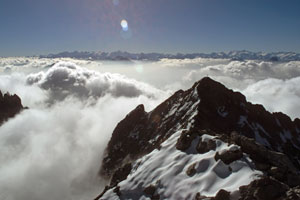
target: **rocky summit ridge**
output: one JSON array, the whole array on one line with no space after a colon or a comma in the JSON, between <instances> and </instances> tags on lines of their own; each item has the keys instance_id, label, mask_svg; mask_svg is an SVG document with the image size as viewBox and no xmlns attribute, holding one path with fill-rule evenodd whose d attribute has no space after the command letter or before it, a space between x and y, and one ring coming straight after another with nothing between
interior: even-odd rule
<instances>
[{"instance_id":1,"label":"rocky summit ridge","mask_svg":"<svg viewBox=\"0 0 300 200\"><path fill-rule=\"evenodd\" d=\"M140 105L126 116L116 127L108 144L100 172L102 176L110 179L110 183L96 199L214 199L300 199L300 119L291 120L287 115L280 113L269 113L262 105L252 104L240 93L227 89L224 85L206 77L196 83L186 91L180 90L150 112L145 112L144 106ZM185 185L190 185L187 189Z\"/></svg>"}]
</instances>

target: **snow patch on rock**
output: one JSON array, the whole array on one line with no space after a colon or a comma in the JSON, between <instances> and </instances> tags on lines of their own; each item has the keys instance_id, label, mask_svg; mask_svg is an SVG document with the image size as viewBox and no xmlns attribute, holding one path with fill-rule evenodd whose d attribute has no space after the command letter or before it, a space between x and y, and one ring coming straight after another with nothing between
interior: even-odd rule
<instances>
[{"instance_id":1,"label":"snow patch on rock","mask_svg":"<svg viewBox=\"0 0 300 200\"><path fill-rule=\"evenodd\" d=\"M248 184L262 174L253 168L251 159L245 154L241 160L235 161L228 165L224 164L221 160L216 161L214 158L216 151L220 152L234 149L239 147L235 145L229 145L214 137L209 135L204 135L195 139L204 141L209 140L215 140L217 145L216 149L203 154L191 154L176 149L176 142L180 136L183 130L179 130L162 143L160 150L156 149L133 163L133 169L126 179L118 184L122 199L149 199L142 189L152 185L156 188L156 192L160 197L160 199L194 199L196 194L199 192L203 195L208 196L215 196L221 187L222 188L231 192L237 191L240 186ZM114 191L114 187L105 193L101 199L121 199ZM187 170L192 165L194 165L195 174L191 176L187 175Z\"/></svg>"}]
</instances>

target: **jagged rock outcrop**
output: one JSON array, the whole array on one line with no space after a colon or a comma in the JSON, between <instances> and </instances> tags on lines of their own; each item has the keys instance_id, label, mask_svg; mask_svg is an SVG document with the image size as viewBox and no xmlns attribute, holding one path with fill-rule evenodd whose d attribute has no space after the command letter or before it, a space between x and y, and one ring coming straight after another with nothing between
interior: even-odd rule
<instances>
[{"instance_id":1,"label":"jagged rock outcrop","mask_svg":"<svg viewBox=\"0 0 300 200\"><path fill-rule=\"evenodd\" d=\"M195 83L191 89L184 91L180 90L149 113L145 112L143 105L140 105L125 117L117 126L113 132L111 139L107 147L106 153L102 163L101 174L109 178L114 176L119 167L142 159L151 152L160 151L161 145L170 140L176 132L178 138L174 142L174 151L183 152L187 157L198 154L204 156L212 154L215 161L209 161L228 169L225 175L218 170L220 166L216 169L205 161L200 165L192 163L185 167L184 174L188 177L194 177L199 173L203 173L203 166L210 167L222 178L229 176L235 169L235 164L241 162L250 169L259 171L273 183L281 189L280 197L287 198L287 192L290 191L290 195L298 195L293 188L299 185L300 155L300 120L296 118L293 122L288 116L282 113L269 113L262 105L258 105L247 102L245 97L240 93L228 89L223 85L207 77ZM250 194L245 195L250 198L263 199L260 195L259 190ZM220 141L236 146L226 148L220 147ZM263 181L247 185L251 188L265 183ZM209 139L200 139L206 134L216 137ZM204 195L199 191L195 197L200 200ZM130 175L139 165L135 162ZM105 189L115 188L115 182ZM228 195L223 190L219 195ZM251 162L246 161L248 155ZM179 129L182 134L177 134ZM120 187L118 191L124 190Z\"/></svg>"},{"instance_id":2,"label":"jagged rock outcrop","mask_svg":"<svg viewBox=\"0 0 300 200\"><path fill-rule=\"evenodd\" d=\"M23 109L24 109L23 104L22 106L21 100L16 94L12 95L8 94L10 93L5 93L4 96L0 90L0 125L5 121L8 119L13 117Z\"/></svg>"},{"instance_id":3,"label":"jagged rock outcrop","mask_svg":"<svg viewBox=\"0 0 300 200\"><path fill-rule=\"evenodd\" d=\"M271 113L265 110L263 106L249 103L242 94L228 89L223 85L207 77L194 84L192 88L186 91L180 90L152 111L148 113L145 112L142 104L130 113L118 124L113 133L107 148L107 154L103 161L102 173L109 174L126 159L134 159L158 147L161 142L171 135L178 123L186 127L188 117L192 117L194 121L194 125L193 129L198 130L208 129L217 132L221 132L225 134L230 134L233 130L249 138L253 138L259 143L270 149L287 154L294 164L299 168L300 166L299 154L300 144L300 120L296 119L293 121L286 115L282 113ZM194 106L192 114L185 111L192 106Z\"/></svg>"}]
</instances>

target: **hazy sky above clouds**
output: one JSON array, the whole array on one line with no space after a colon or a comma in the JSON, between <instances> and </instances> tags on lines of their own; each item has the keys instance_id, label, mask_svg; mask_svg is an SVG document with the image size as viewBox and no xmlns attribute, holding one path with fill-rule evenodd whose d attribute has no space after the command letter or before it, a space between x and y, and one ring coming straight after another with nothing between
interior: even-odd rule
<instances>
[{"instance_id":1,"label":"hazy sky above clouds","mask_svg":"<svg viewBox=\"0 0 300 200\"><path fill-rule=\"evenodd\" d=\"M238 50L244 49L255 51L291 51L300 52L300 2L296 0L283 1L279 0L188 0L75 0L0 0L0 22L1 26L0 37L0 56L10 56L29 55L53 53L63 51L83 50L94 51L107 51L124 50L134 52L167 52L171 53L182 52L204 52ZM121 20L126 20L127 23L121 25Z\"/></svg>"}]
</instances>

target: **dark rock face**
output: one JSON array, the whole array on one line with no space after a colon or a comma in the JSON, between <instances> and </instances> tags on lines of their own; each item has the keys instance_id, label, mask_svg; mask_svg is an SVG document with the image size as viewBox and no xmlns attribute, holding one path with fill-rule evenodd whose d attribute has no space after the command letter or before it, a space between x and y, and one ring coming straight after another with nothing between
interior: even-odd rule
<instances>
[{"instance_id":1,"label":"dark rock face","mask_svg":"<svg viewBox=\"0 0 300 200\"><path fill-rule=\"evenodd\" d=\"M153 196L156 190L155 186L154 185L150 185L144 189L144 192L148 195Z\"/></svg>"},{"instance_id":2,"label":"dark rock face","mask_svg":"<svg viewBox=\"0 0 300 200\"><path fill-rule=\"evenodd\" d=\"M178 139L176 145L177 150L188 151L192 145L195 151L191 152L203 154L216 149L216 143L212 140L197 140L201 135L206 134L217 136L221 140L230 144L237 144L241 149L235 149L224 152L216 152L215 160L221 160L227 165L242 158L245 153L253 160L255 169L262 171L265 176L240 189L242 199L257 200L281 198L286 199L298 198L299 189L294 188L300 184L299 172L300 168L300 120L296 118L293 122L288 116L282 113L271 113L265 110L263 106L249 103L241 93L230 90L221 84L207 77L198 82L190 89L186 91L180 90L148 114L142 104L130 113L118 124L113 133L107 148L105 157L102 165L101 174L107 177L114 177L118 170L118 166L123 166L150 152L156 148L160 149L160 144L168 138L179 129L185 130ZM216 197L206 197L210 199L229 199L230 193L220 190ZM195 172L195 165L190 165L185 173L192 178ZM194 197L198 199L207 198L199 194ZM146 192L152 197L152 187ZM112 184L117 185L117 181Z\"/></svg>"},{"instance_id":3,"label":"dark rock face","mask_svg":"<svg viewBox=\"0 0 300 200\"><path fill-rule=\"evenodd\" d=\"M290 160L287 155L282 153L273 151L256 142L254 139L243 136L233 131L229 137L225 139L227 142L236 144L240 146L242 152L247 153L254 162L256 169L262 171L267 175L289 186L290 187L294 187L300 184L299 168L296 168Z\"/></svg>"},{"instance_id":4,"label":"dark rock face","mask_svg":"<svg viewBox=\"0 0 300 200\"><path fill-rule=\"evenodd\" d=\"M156 198L156 200L160 199L160 195L156 193L156 187L154 185L150 185L148 186L144 189L144 193L152 199L155 200Z\"/></svg>"},{"instance_id":5,"label":"dark rock face","mask_svg":"<svg viewBox=\"0 0 300 200\"><path fill-rule=\"evenodd\" d=\"M297 174L300 168L296 168L293 164L288 157L288 155L278 152L273 151L267 148L260 144L256 143L254 139L245 137L245 136L240 135L235 132L233 132L230 136L230 142L232 142L240 146L242 151L248 154L249 154L250 158L256 162L256 167L257 165L259 169L263 171L267 171L270 175L277 176L278 180L282 181L280 177L284 177L283 178L286 182L288 177L287 175L290 173L294 175L293 176L296 180L298 176L299 177ZM271 166L275 166L273 167L271 169Z\"/></svg>"},{"instance_id":6,"label":"dark rock face","mask_svg":"<svg viewBox=\"0 0 300 200\"><path fill-rule=\"evenodd\" d=\"M225 190L221 189L216 195L217 196L212 199L214 200L230 200L230 192L229 192Z\"/></svg>"},{"instance_id":7,"label":"dark rock face","mask_svg":"<svg viewBox=\"0 0 300 200\"><path fill-rule=\"evenodd\" d=\"M21 99L16 95L11 95L8 93L7 93L3 95L1 91L0 92L0 125L8 119L13 117L23 109L22 102L21 104Z\"/></svg>"},{"instance_id":8,"label":"dark rock face","mask_svg":"<svg viewBox=\"0 0 300 200\"><path fill-rule=\"evenodd\" d=\"M130 172L131 172L132 168L131 164L129 163L122 167L118 168L114 173L110 181L110 184L106 186L104 190L103 190L101 194L96 197L95 200L99 199L106 191L114 187L114 192L119 196L121 196L121 192L119 186L117 186L118 183L126 179Z\"/></svg>"},{"instance_id":9,"label":"dark rock face","mask_svg":"<svg viewBox=\"0 0 300 200\"><path fill-rule=\"evenodd\" d=\"M259 179L252 182L247 186L244 186L240 187L241 198L239 199L246 199L261 200L280 199L286 199L286 193L289 189L288 185L283 184L276 180L268 177L264 177L264 178Z\"/></svg>"},{"instance_id":10,"label":"dark rock face","mask_svg":"<svg viewBox=\"0 0 300 200\"><path fill-rule=\"evenodd\" d=\"M177 149L183 151L187 150L190 146L193 140L194 140L196 136L197 135L193 133L195 132L185 131L183 131L183 132L180 137L177 141L176 146Z\"/></svg>"},{"instance_id":11,"label":"dark rock face","mask_svg":"<svg viewBox=\"0 0 300 200\"><path fill-rule=\"evenodd\" d=\"M126 165L122 167L117 169L114 174L111 180L111 181L110 185L113 186L117 185L117 183L119 183L121 181L126 179L132 168L131 164L127 163L129 164L126 164Z\"/></svg>"}]
</instances>

